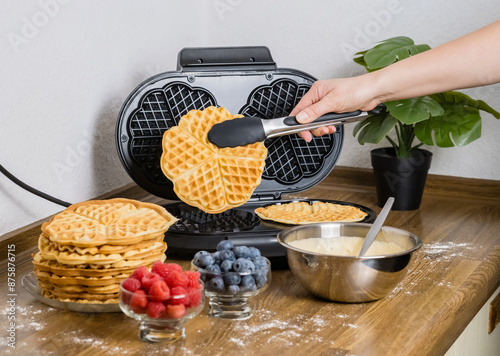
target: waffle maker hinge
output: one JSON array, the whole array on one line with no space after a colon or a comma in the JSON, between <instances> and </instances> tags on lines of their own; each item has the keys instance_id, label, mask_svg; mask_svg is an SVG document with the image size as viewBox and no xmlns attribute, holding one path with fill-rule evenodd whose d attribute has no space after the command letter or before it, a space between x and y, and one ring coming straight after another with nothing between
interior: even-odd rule
<instances>
[{"instance_id":1,"label":"waffle maker hinge","mask_svg":"<svg viewBox=\"0 0 500 356\"><path fill-rule=\"evenodd\" d=\"M281 193L277 192L273 193L275 194L263 194L253 195L249 200L249 202L254 202L269 201L280 200L281 198Z\"/></svg>"}]
</instances>

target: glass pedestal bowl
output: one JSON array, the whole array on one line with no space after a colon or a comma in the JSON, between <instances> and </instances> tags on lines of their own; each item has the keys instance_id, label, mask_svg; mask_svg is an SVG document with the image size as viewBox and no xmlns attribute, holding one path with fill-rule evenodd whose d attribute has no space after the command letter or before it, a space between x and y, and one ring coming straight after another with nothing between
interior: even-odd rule
<instances>
[{"instance_id":1,"label":"glass pedestal bowl","mask_svg":"<svg viewBox=\"0 0 500 356\"><path fill-rule=\"evenodd\" d=\"M201 276L200 278L205 284L205 294L209 299L209 316L225 319L242 320L250 318L253 313L253 309L250 303L251 298L261 293L268 288L271 282L271 267L269 259L265 258L267 267L248 272L221 272L217 273L203 269L197 266L191 260L191 270L199 272Z\"/></svg>"},{"instance_id":2,"label":"glass pedestal bowl","mask_svg":"<svg viewBox=\"0 0 500 356\"><path fill-rule=\"evenodd\" d=\"M187 322L198 314L204 307L204 285L200 280L200 289L191 292L184 295L178 295L169 298L161 303L165 306L165 310L158 313L152 318L148 313L147 306L143 307L135 305L131 307L131 302L134 293L127 290L120 286L119 307L128 316L140 321L139 338L144 341L155 342L172 343L180 339L185 338L185 331L184 327ZM149 303L155 299L150 296L145 295ZM184 305L184 309L177 306Z\"/></svg>"}]
</instances>

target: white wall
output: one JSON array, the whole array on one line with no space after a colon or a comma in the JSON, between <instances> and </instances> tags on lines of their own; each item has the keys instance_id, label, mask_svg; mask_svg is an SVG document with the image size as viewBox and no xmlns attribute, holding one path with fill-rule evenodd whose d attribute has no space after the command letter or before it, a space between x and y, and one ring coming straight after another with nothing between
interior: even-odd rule
<instances>
[{"instance_id":1,"label":"white wall","mask_svg":"<svg viewBox=\"0 0 500 356\"><path fill-rule=\"evenodd\" d=\"M435 46L490 23L500 18L500 2L494 0L472 1L397 1L393 0L361 1L296 1L233 0L141 1L124 0L104 1L33 0L27 1L3 0L0 4L0 141L2 145L0 163L21 179L41 190L70 202L82 201L119 187L131 181L119 162L114 143L114 126L120 106L135 86L155 73L175 69L177 52L182 48L192 46L265 45L269 47L278 66L300 69L320 78L344 77L362 73L362 68L351 61L353 53L371 46L373 42L397 35L407 35L419 42ZM429 148L435 153L431 173L500 180L500 167L498 163L500 123L489 115L483 115L483 137L469 146L449 149ZM60 207L27 193L0 175L0 235L59 211ZM339 164L358 167L369 167L369 151L375 146L360 146L352 135L350 126L346 133L346 138ZM500 110L500 85L467 91L474 97L483 99L496 109Z\"/></svg>"}]
</instances>

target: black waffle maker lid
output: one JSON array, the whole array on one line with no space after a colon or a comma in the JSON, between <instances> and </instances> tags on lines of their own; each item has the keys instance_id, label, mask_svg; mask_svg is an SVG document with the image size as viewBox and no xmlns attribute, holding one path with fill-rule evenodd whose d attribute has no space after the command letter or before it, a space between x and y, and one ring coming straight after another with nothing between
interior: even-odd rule
<instances>
[{"instance_id":1,"label":"black waffle maker lid","mask_svg":"<svg viewBox=\"0 0 500 356\"><path fill-rule=\"evenodd\" d=\"M223 106L231 112L268 119L287 116L315 81L314 77L302 71L277 67L267 47L225 47L221 48L184 48L178 55L177 70L158 74L141 83L127 98L119 114L116 130L116 141L120 159L127 172L137 184L153 195L170 200L179 200L173 190L173 185L163 174L160 167L163 133L171 127L177 125L182 116L192 109L203 109L210 106ZM213 216L182 203L175 203L164 207L180 219L180 223L171 227L165 236L170 249L192 252L201 249L214 249L219 241L226 238L235 239L235 243L258 246L266 256L284 255L284 250L276 241L276 234L286 225L263 222L252 212L256 207L276 203L283 193L293 193L305 190L317 184L331 172L339 156L342 148L344 131L340 124L335 134L315 138L309 144L295 134L266 140L265 144L268 149L268 155L260 186L256 188L250 201L243 206ZM373 220L374 214L370 209L359 206L370 215L365 221Z\"/></svg>"}]
</instances>

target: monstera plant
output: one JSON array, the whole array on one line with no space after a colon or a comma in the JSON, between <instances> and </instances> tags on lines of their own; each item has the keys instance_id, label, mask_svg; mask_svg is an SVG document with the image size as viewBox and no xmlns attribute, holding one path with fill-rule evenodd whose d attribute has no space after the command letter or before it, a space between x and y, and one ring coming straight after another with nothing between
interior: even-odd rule
<instances>
[{"instance_id":1,"label":"monstera plant","mask_svg":"<svg viewBox=\"0 0 500 356\"><path fill-rule=\"evenodd\" d=\"M413 210L419 207L432 155L429 151L420 148L423 144L443 147L464 146L481 137L481 111L487 112L500 120L500 114L482 100L475 100L465 94L453 90L440 93L413 98L386 102L387 112L371 116L356 125L353 132L360 144L370 143L377 144L385 138L393 147L372 150L371 155L377 186L378 203L381 207L389 196L396 196L396 201L393 210ZM382 41L371 49L356 53L354 61L363 66L370 72L378 70L399 61L430 49L427 44L416 45L412 39L407 37L395 37ZM395 135L391 134L394 129Z\"/></svg>"},{"instance_id":2,"label":"monstera plant","mask_svg":"<svg viewBox=\"0 0 500 356\"><path fill-rule=\"evenodd\" d=\"M385 103L388 109L386 113L372 116L356 125L354 132L360 144L369 143L377 144L386 138L394 149L398 158L409 158L412 151L424 144L441 147L464 146L481 137L481 121L480 110L487 112L500 120L500 114L481 100L475 100L465 94L455 91L448 91L442 93L395 101ZM363 66L370 72L378 70L401 60L430 49L427 44L415 45L413 40L407 37L395 37L383 41L371 49L357 53L354 61ZM396 135L396 139L391 138L389 134L394 128ZM421 142L414 144L415 139Z\"/></svg>"}]
</instances>

